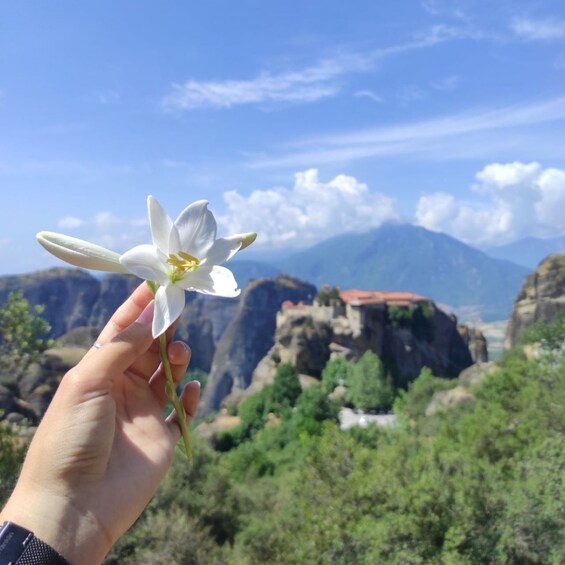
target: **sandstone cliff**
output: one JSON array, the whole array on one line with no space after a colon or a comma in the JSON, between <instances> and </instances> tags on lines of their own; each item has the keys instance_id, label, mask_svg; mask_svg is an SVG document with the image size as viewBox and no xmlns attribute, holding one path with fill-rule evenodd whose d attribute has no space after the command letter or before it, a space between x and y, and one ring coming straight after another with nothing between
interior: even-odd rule
<instances>
[{"instance_id":1,"label":"sandstone cliff","mask_svg":"<svg viewBox=\"0 0 565 565\"><path fill-rule=\"evenodd\" d=\"M41 304L45 306L43 316L50 324L52 328L50 336L57 339L60 347L47 351L40 357L39 362L32 365L20 380L9 374L0 374L0 414L10 421L18 421L24 418L33 423L37 422L43 414L65 372L77 363L94 341L99 332L111 315L140 282L137 277L111 274L99 279L82 270L61 268L55 268L26 275L0 277L0 304L6 301L9 293L21 289L32 304ZM191 367L209 371L218 344L228 324L236 313L239 301L235 299L212 298L195 293L187 293L187 306L178 323L177 336L189 343L192 349Z\"/></svg>"},{"instance_id":2,"label":"sandstone cliff","mask_svg":"<svg viewBox=\"0 0 565 565\"><path fill-rule=\"evenodd\" d=\"M505 348L510 348L518 342L524 330L538 321L548 321L560 314L565 314L565 255L559 254L553 254L542 261L534 272L527 277L515 301L514 306L507 329L505 340Z\"/></svg>"},{"instance_id":3,"label":"sandstone cliff","mask_svg":"<svg viewBox=\"0 0 565 565\"><path fill-rule=\"evenodd\" d=\"M229 394L234 394L247 388L251 382L251 375L258 363L266 354L273 345L277 313L285 300L290 300L294 302L311 301L317 289L312 285L284 276L279 276L275 279L265 279L252 281L243 292L235 316L226 329L218 343L211 370L199 409L200 415L219 408L221 401Z\"/></svg>"},{"instance_id":4,"label":"sandstone cliff","mask_svg":"<svg viewBox=\"0 0 565 565\"><path fill-rule=\"evenodd\" d=\"M468 335L473 334L473 343L480 341L480 332L470 332L465 328L458 327L455 318L446 314L430 301L425 301L426 316L417 316L419 305L412 306L414 314L406 316L402 321L393 319L386 305L373 305L362 311L362 323L358 325L356 315L345 310L332 312L331 308L317 307L288 307L279 314L274 346L260 362L253 374L253 384L249 392L253 392L273 380L277 365L286 362L292 363L299 373L319 377L330 356L341 355L352 362L358 360L366 350L371 350L379 356L394 379L396 386L404 386L417 377L423 367L429 367L436 376L455 377L464 369L474 363L468 346L471 341ZM486 351L480 353L486 356Z\"/></svg>"},{"instance_id":5,"label":"sandstone cliff","mask_svg":"<svg viewBox=\"0 0 565 565\"><path fill-rule=\"evenodd\" d=\"M0 277L0 303L5 302L9 293L21 289L28 300L33 304L41 304L45 306L43 316L50 324L52 328L50 337L57 338L79 328L84 328L80 343L83 347L89 347L92 342L87 343L86 336L92 338L106 323L113 312L140 283L139 278L126 275L110 274L99 279L80 269L55 268L26 275ZM228 324L235 314L238 303L237 299L212 298L196 293L187 293L187 306L180 319L177 330L179 338L188 341L193 351L192 366L209 372L216 346Z\"/></svg>"}]
</instances>

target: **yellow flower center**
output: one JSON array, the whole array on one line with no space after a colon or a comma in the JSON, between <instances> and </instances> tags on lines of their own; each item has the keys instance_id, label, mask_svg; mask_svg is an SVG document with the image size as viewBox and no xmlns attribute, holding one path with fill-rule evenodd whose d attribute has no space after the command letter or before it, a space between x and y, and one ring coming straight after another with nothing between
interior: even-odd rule
<instances>
[{"instance_id":1,"label":"yellow flower center","mask_svg":"<svg viewBox=\"0 0 565 565\"><path fill-rule=\"evenodd\" d=\"M187 253L180 251L178 255L170 254L166 262L173 267L170 277L171 281L174 283L182 279L186 272L194 271L198 269L200 263L199 259Z\"/></svg>"}]
</instances>

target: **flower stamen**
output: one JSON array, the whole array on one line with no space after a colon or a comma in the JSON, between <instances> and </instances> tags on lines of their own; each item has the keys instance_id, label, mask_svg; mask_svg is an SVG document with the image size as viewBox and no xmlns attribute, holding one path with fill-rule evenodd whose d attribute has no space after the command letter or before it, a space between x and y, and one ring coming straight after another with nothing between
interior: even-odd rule
<instances>
[{"instance_id":1,"label":"flower stamen","mask_svg":"<svg viewBox=\"0 0 565 565\"><path fill-rule=\"evenodd\" d=\"M197 258L185 252L181 251L177 254L179 255L170 254L166 262L173 267L173 271L171 273L171 280L174 282L181 280L185 273L197 270L200 264L200 260Z\"/></svg>"}]
</instances>

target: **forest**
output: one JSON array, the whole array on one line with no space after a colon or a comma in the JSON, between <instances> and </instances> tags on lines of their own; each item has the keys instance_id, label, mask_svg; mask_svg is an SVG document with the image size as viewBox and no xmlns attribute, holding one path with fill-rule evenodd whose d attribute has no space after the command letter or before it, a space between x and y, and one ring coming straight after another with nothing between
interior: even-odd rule
<instances>
[{"instance_id":1,"label":"forest","mask_svg":"<svg viewBox=\"0 0 565 565\"><path fill-rule=\"evenodd\" d=\"M294 384L292 367L281 366L273 385L244 401L239 409L242 425L218 438L216 449L196 440L192 467L180 456L147 510L107 558L107 564L161 563L163 558L178 564L223 564L388 563L392 564L565 563L565 349L565 319L561 316L548 325L531 327L519 346L507 352L483 380L471 388L473 400L426 417L426 408L435 392L457 386L458 382L436 378L426 369L407 391L394 391L394 409L399 423L392 431L372 426L341 431L337 422L338 402L327 399L342 362L330 361L319 384L302 391ZM387 387L373 387L376 397L388 400L392 391ZM354 365L348 377L352 382L353 403L359 387ZM362 373L369 375L371 362L366 360Z\"/></svg>"}]
</instances>

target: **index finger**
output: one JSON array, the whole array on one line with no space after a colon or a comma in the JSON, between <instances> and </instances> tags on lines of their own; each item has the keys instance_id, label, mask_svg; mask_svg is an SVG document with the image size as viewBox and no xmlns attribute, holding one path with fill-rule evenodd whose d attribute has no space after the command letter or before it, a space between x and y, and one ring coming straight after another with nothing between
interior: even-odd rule
<instances>
[{"instance_id":1,"label":"index finger","mask_svg":"<svg viewBox=\"0 0 565 565\"><path fill-rule=\"evenodd\" d=\"M115 312L99 335L98 340L101 344L109 342L117 335L134 322L138 318L145 308L154 297L152 292L144 280Z\"/></svg>"}]
</instances>

